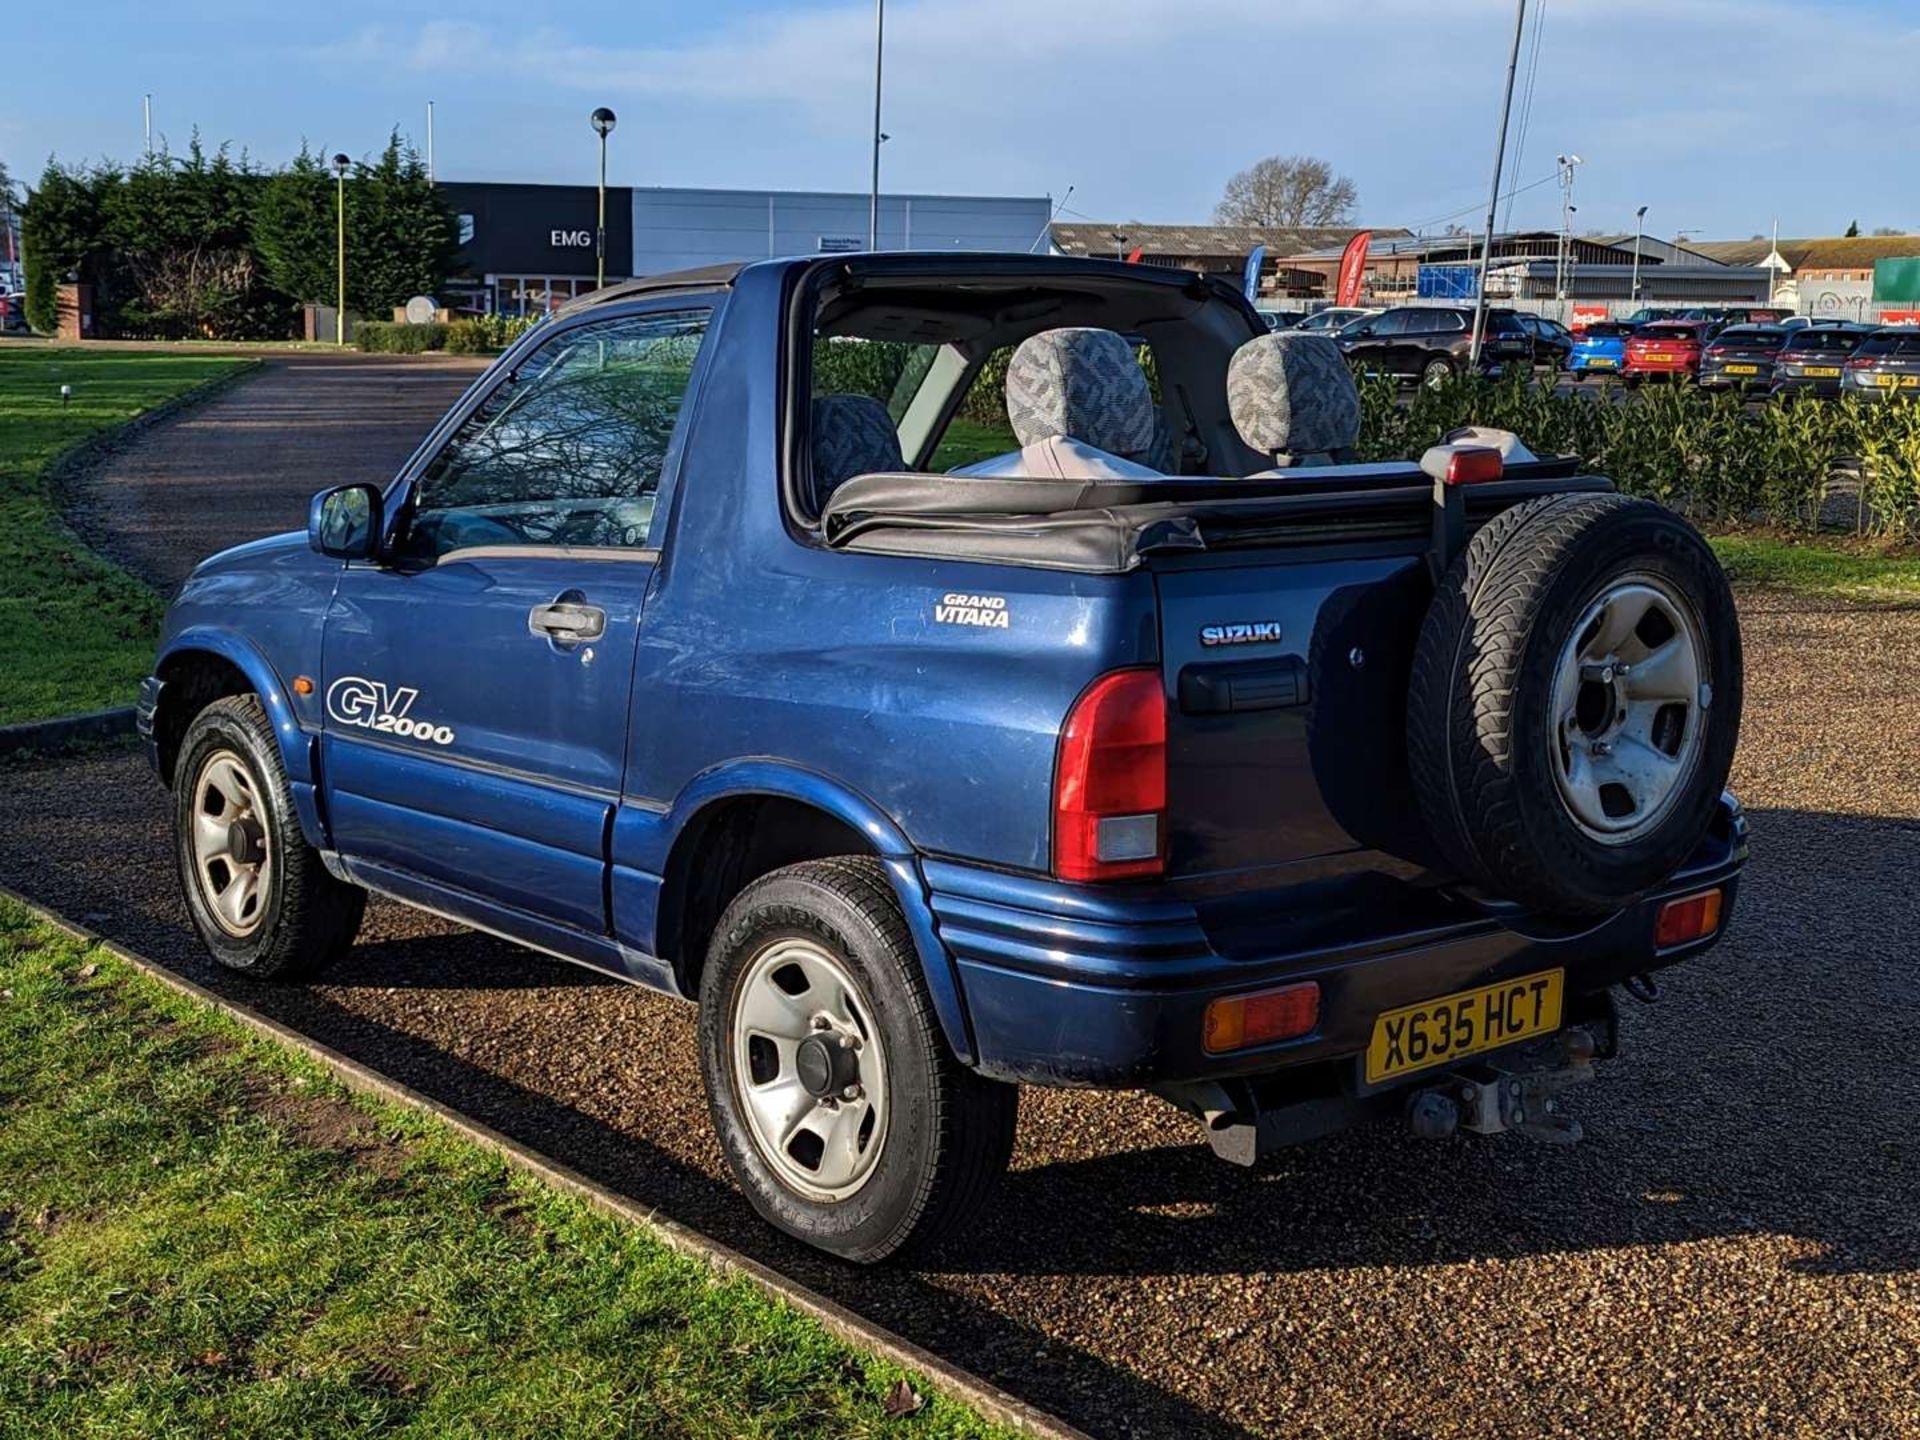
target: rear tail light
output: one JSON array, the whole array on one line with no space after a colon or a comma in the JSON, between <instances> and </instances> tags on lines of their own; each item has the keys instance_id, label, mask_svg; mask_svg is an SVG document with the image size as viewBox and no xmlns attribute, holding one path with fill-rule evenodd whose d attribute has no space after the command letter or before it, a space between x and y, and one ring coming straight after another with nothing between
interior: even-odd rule
<instances>
[{"instance_id":1,"label":"rear tail light","mask_svg":"<svg viewBox=\"0 0 1920 1440\"><path fill-rule=\"evenodd\" d=\"M1498 449L1479 447L1468 447L1454 450L1448 461L1443 483L1452 486L1482 483L1502 478L1504 466L1503 456Z\"/></svg>"},{"instance_id":2,"label":"rear tail light","mask_svg":"<svg viewBox=\"0 0 1920 1440\"><path fill-rule=\"evenodd\" d=\"M1870 369L1874 363L1874 357L1856 357L1846 361L1846 367L1850 369Z\"/></svg>"},{"instance_id":3,"label":"rear tail light","mask_svg":"<svg viewBox=\"0 0 1920 1440\"><path fill-rule=\"evenodd\" d=\"M1666 902L1658 912L1655 927L1655 949L1665 950L1710 936L1720 927L1724 894L1720 888L1710 890Z\"/></svg>"},{"instance_id":4,"label":"rear tail light","mask_svg":"<svg viewBox=\"0 0 1920 1440\"><path fill-rule=\"evenodd\" d=\"M1077 700L1061 730L1054 782L1053 873L1064 881L1099 881L1159 875L1164 872L1166 839L1167 706L1160 672L1143 668L1114 671L1095 681Z\"/></svg>"},{"instance_id":5,"label":"rear tail light","mask_svg":"<svg viewBox=\"0 0 1920 1440\"><path fill-rule=\"evenodd\" d=\"M1321 994L1318 983L1309 981L1287 985L1273 990L1216 999L1207 1004L1203 1019L1203 1046L1208 1053L1219 1054L1311 1034L1318 1024Z\"/></svg>"}]
</instances>

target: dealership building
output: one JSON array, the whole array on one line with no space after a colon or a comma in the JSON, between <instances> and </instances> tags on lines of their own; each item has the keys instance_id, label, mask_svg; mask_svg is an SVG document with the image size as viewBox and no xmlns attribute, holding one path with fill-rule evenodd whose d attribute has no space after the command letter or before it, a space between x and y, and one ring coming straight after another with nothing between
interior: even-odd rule
<instances>
[{"instance_id":1,"label":"dealership building","mask_svg":"<svg viewBox=\"0 0 1920 1440\"><path fill-rule=\"evenodd\" d=\"M606 192L606 277L607 282L693 267L788 255L867 250L871 202L867 193L610 186ZM592 186L442 181L439 187L458 219L461 244L443 301L455 309L520 314L550 309L595 288L598 191ZM891 250L1023 252L1046 248L1051 202L1048 198L882 194L877 248Z\"/></svg>"}]
</instances>

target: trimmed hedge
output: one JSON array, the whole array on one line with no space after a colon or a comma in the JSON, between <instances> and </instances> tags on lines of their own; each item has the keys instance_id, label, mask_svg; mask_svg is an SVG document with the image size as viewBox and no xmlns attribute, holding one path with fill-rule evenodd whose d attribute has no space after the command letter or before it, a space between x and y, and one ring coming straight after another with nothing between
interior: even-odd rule
<instances>
[{"instance_id":1,"label":"trimmed hedge","mask_svg":"<svg viewBox=\"0 0 1920 1440\"><path fill-rule=\"evenodd\" d=\"M448 325L438 322L415 324L400 322L362 321L357 324L354 333L354 343L362 352L412 354L442 350L446 345Z\"/></svg>"},{"instance_id":2,"label":"trimmed hedge","mask_svg":"<svg viewBox=\"0 0 1920 1440\"><path fill-rule=\"evenodd\" d=\"M1562 392L1517 373L1497 381L1460 375L1437 387L1421 389L1405 404L1394 381L1373 375L1359 378L1363 411L1359 455L1366 460L1413 459L1456 427L1475 424L1511 430L1537 453L1574 454L1629 493L1646 496L1713 524L1764 524L1815 531L1858 482L1852 520L1859 532L1920 540L1920 404L1788 396L1751 409L1737 392L1706 392L1689 383L1647 386L1624 402L1611 384Z\"/></svg>"}]
</instances>

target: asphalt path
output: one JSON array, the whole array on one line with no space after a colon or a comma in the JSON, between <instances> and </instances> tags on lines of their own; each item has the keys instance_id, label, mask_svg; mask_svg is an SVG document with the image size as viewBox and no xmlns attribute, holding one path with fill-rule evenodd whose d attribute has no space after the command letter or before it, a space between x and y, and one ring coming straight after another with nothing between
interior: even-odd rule
<instances>
[{"instance_id":1,"label":"asphalt path","mask_svg":"<svg viewBox=\"0 0 1920 1440\"><path fill-rule=\"evenodd\" d=\"M320 984L274 988L229 976L206 963L177 896L163 795L132 755L111 752L0 772L0 880L749 1254L1069 1421L1101 1435L1533 1436L1920 1435L1920 1060L1920 787L1911 758L1920 751L1920 611L1838 607L1743 595L1750 700L1736 781L1753 812L1756 856L1727 942L1667 977L1657 1007L1626 1006L1623 1058L1565 1102L1590 1138L1570 1150L1508 1138L1415 1142L1386 1127L1352 1132L1246 1172L1215 1161L1189 1122L1149 1097L1027 1090L1014 1167L986 1223L920 1268L856 1272L782 1240L760 1225L726 1179L700 1096L688 1008L388 904L373 905L356 950ZM277 468L247 434L199 412L199 433L149 482L118 466L97 479L159 488L124 513L168 517L239 484L277 529L317 485L311 455Z\"/></svg>"}]
</instances>

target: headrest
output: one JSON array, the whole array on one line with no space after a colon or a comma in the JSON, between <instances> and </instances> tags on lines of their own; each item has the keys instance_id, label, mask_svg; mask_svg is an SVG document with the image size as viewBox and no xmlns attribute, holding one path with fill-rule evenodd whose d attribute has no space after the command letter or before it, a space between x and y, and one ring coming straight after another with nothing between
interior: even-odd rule
<instances>
[{"instance_id":1,"label":"headrest","mask_svg":"<svg viewBox=\"0 0 1920 1440\"><path fill-rule=\"evenodd\" d=\"M1141 457L1153 446L1154 407L1145 375L1127 340L1111 330L1089 327L1069 327L1040 332L1021 343L1010 360L1006 382L1007 413L1015 434L1022 446L1057 437L1069 438L1123 457Z\"/></svg>"},{"instance_id":2,"label":"headrest","mask_svg":"<svg viewBox=\"0 0 1920 1440\"><path fill-rule=\"evenodd\" d=\"M906 468L896 428L884 404L872 397L856 394L836 394L814 397L811 408L811 445L812 479L816 512L823 505L836 487L858 474L901 472Z\"/></svg>"},{"instance_id":3,"label":"headrest","mask_svg":"<svg viewBox=\"0 0 1920 1440\"><path fill-rule=\"evenodd\" d=\"M1231 418L1243 441L1252 449L1273 455L1334 453L1351 448L1357 442L1360 422L1358 390L1341 350L1329 337L1308 332L1281 331L1252 338L1236 351L1227 370L1227 398Z\"/></svg>"}]
</instances>

